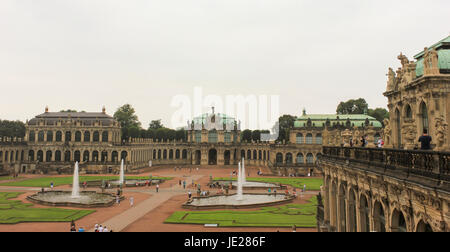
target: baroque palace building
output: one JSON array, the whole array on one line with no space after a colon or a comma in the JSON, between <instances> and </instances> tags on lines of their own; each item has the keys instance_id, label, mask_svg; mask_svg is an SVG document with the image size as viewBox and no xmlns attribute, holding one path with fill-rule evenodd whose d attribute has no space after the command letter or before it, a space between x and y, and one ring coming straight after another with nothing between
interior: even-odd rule
<instances>
[{"instance_id":1,"label":"baroque palace building","mask_svg":"<svg viewBox=\"0 0 450 252\"><path fill-rule=\"evenodd\" d=\"M317 168L322 171L324 179L317 213L318 231L361 232L375 231L380 232L450 232L450 213L449 209L450 197L450 148L447 136L449 135L448 123L450 114L449 92L450 88L450 36L414 56L417 61L410 61L403 53L398 56L402 67L395 72L389 67L387 89L384 94L388 99L390 118L384 121L385 127L382 133L385 143L384 148L365 148L342 146L324 146L322 156L318 162ZM433 150L414 150L421 144L417 141L425 128L432 137Z\"/></svg>"},{"instance_id":2,"label":"baroque palace building","mask_svg":"<svg viewBox=\"0 0 450 252\"><path fill-rule=\"evenodd\" d=\"M215 165L235 167L243 157L247 165L268 168L273 174L298 176L316 171L316 161L320 157L323 145L334 144L352 134L356 138L365 135L370 139L375 139L380 135L381 123L366 115L306 115L305 110L302 116L297 118L291 131L288 142L278 143L271 141L241 141L240 123L234 118L220 113L206 113L192 119L186 126L187 135L185 141L155 141L151 139L132 138L122 142L120 124L103 109L102 112L49 112L47 107L44 113L26 122L26 135L24 139L0 139L0 170L19 173L72 173L74 162L79 162L81 171L88 173L109 173L118 171L121 159L125 161L127 171L131 172L161 165Z\"/></svg>"}]
</instances>

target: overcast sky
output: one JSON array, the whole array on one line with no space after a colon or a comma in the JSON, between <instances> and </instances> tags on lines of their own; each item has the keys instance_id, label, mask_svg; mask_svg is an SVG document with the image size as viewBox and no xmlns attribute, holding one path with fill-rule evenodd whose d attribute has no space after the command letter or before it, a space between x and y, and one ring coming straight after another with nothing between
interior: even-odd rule
<instances>
[{"instance_id":1,"label":"overcast sky","mask_svg":"<svg viewBox=\"0 0 450 252\"><path fill-rule=\"evenodd\" d=\"M300 115L303 108L309 113L334 113L339 102L354 98L364 97L371 108L386 107L387 99L381 94L385 91L388 67L399 68L398 54L402 52L411 60L415 54L450 34L450 0L419 1L349 0L330 1L296 0L165 0L158 1L143 0L0 0L0 119L24 121L44 112L45 105L52 111L71 109L100 112L103 104L111 116L120 105L129 103L135 108L143 127L147 128L150 120L161 119L166 126L175 127L180 125L171 125L171 117L178 108L170 106L173 96L181 94L193 96L194 87L201 87L204 95L280 95L280 114Z\"/></svg>"}]
</instances>

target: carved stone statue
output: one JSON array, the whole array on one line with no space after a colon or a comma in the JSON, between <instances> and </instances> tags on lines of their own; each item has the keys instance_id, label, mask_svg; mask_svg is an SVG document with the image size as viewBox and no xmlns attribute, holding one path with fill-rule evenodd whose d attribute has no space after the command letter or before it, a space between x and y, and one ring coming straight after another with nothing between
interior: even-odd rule
<instances>
[{"instance_id":1,"label":"carved stone statue","mask_svg":"<svg viewBox=\"0 0 450 252\"><path fill-rule=\"evenodd\" d=\"M436 121L435 125L436 131L436 140L438 149L442 149L444 145L446 142L446 137L447 127L448 125L445 120L443 116L440 116L435 119Z\"/></svg>"},{"instance_id":2,"label":"carved stone statue","mask_svg":"<svg viewBox=\"0 0 450 252\"><path fill-rule=\"evenodd\" d=\"M415 141L417 137L417 131L415 123L404 123L401 130L405 140L405 148L408 149L413 149L415 145Z\"/></svg>"},{"instance_id":3,"label":"carved stone statue","mask_svg":"<svg viewBox=\"0 0 450 252\"><path fill-rule=\"evenodd\" d=\"M387 73L388 78L386 91L392 91L394 89L395 85L395 73L392 68L389 68L388 71L388 75Z\"/></svg>"},{"instance_id":4,"label":"carved stone statue","mask_svg":"<svg viewBox=\"0 0 450 252\"><path fill-rule=\"evenodd\" d=\"M424 72L424 76L429 75L437 75L439 74L438 61L438 56L437 52L434 48L430 50L428 50L425 46L423 60Z\"/></svg>"},{"instance_id":5,"label":"carved stone statue","mask_svg":"<svg viewBox=\"0 0 450 252\"><path fill-rule=\"evenodd\" d=\"M404 55L401 53L400 54L397 58L401 61L402 66L403 70L409 62L408 58Z\"/></svg>"},{"instance_id":6,"label":"carved stone statue","mask_svg":"<svg viewBox=\"0 0 450 252\"><path fill-rule=\"evenodd\" d=\"M387 146L391 144L390 138L391 140L391 134L392 130L390 125L390 121L388 119L384 119L383 121L384 127L383 133L384 137L385 146Z\"/></svg>"},{"instance_id":7,"label":"carved stone statue","mask_svg":"<svg viewBox=\"0 0 450 252\"><path fill-rule=\"evenodd\" d=\"M344 147L350 147L350 139L352 136L352 134L350 130L349 129L345 129L341 134L341 136L343 140Z\"/></svg>"}]
</instances>

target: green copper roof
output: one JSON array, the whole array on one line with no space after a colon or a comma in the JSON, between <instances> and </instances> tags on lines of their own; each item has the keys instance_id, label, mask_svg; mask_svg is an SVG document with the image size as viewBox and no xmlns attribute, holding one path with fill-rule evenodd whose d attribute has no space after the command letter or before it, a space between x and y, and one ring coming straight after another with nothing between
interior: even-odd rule
<instances>
[{"instance_id":1,"label":"green copper roof","mask_svg":"<svg viewBox=\"0 0 450 252\"><path fill-rule=\"evenodd\" d=\"M234 123L235 119L235 118L232 117L225 114L217 113L218 114L213 114L216 116L215 119L216 122L229 123ZM212 116L212 114L205 113L201 115L193 118L194 123L199 124L204 123L202 124L206 124L206 119L211 116Z\"/></svg>"},{"instance_id":2,"label":"green copper roof","mask_svg":"<svg viewBox=\"0 0 450 252\"><path fill-rule=\"evenodd\" d=\"M441 70L446 70L450 71L450 36L449 36L429 47L429 50L433 48L437 50L438 58L438 68ZM414 57L417 61L416 66L416 77L419 77L423 75L423 61L424 51L421 51L421 52L414 56Z\"/></svg>"},{"instance_id":3,"label":"green copper roof","mask_svg":"<svg viewBox=\"0 0 450 252\"><path fill-rule=\"evenodd\" d=\"M366 119L368 119L370 124L376 127L382 128L381 122L377 121L375 118L368 115L362 114L342 114L338 115L334 114L313 114L309 115L303 115L298 117L294 123L294 127L298 128L299 127L305 127L307 124L307 122L310 118L313 127L324 127L328 119L331 126L337 123L345 125L348 119L352 127L357 126L355 127L360 127L364 126Z\"/></svg>"}]
</instances>

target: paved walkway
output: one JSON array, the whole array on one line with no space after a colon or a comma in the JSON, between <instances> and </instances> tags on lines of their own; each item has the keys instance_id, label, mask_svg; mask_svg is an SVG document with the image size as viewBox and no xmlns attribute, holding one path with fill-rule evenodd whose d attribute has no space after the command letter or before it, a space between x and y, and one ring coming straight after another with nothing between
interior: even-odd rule
<instances>
[{"instance_id":1,"label":"paved walkway","mask_svg":"<svg viewBox=\"0 0 450 252\"><path fill-rule=\"evenodd\" d=\"M153 194L150 198L136 205L125 211L102 223L101 224L114 232L118 232L124 229L129 225L136 221L148 213L174 196L184 194L189 190L187 189L185 190L180 188L178 184L175 184L171 187L162 189L160 188L158 193L145 191L145 193ZM192 180L196 181L206 175L196 175L185 178L187 182ZM142 190L132 189L128 191L144 192ZM91 229L90 232L94 232L94 229Z\"/></svg>"}]
</instances>

